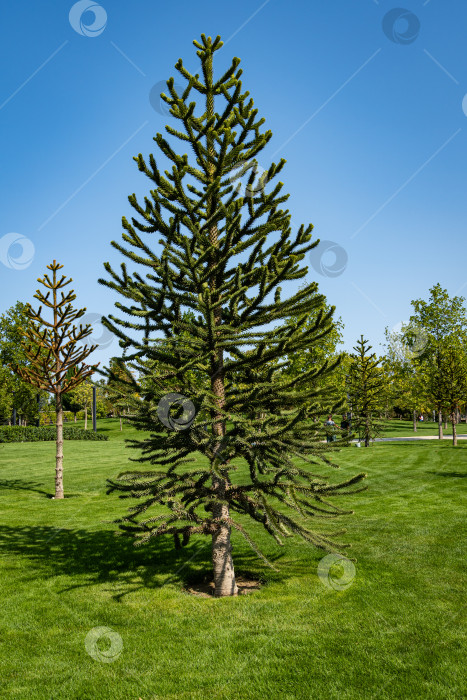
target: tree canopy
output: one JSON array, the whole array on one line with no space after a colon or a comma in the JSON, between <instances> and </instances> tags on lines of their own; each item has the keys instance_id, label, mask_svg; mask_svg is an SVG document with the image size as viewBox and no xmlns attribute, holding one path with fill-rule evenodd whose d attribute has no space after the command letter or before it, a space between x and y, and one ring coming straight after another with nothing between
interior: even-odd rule
<instances>
[{"instance_id":1,"label":"tree canopy","mask_svg":"<svg viewBox=\"0 0 467 700\"><path fill-rule=\"evenodd\" d=\"M282 287L309 274L302 260L320 241L312 239L313 224L302 225L292 232L290 211L282 208L288 197L277 179L286 164L283 159L261 172L255 157L273 138L242 84L238 57L219 78L214 75L213 59L223 42L203 35L195 43L201 71L191 74L180 59L175 65L186 87L177 88L173 77L167 81L168 93L162 95L179 127L166 125L167 137L159 133L154 138L160 158L171 165L163 173L154 155L135 157L138 168L149 180L150 191L141 202L133 193L128 199L135 212L130 221L124 216L122 242L111 242L125 259L119 271L106 262L107 278L99 280L119 296L116 313L102 320L116 334L147 389L134 420L136 427L152 432L150 437L130 443L143 453L134 460L153 471L126 472L110 482L110 489L138 497L137 503L121 521L122 528L145 541L155 536L173 534L176 546L198 533L211 536L216 596L237 594L229 534L234 527L258 550L244 524L243 515L262 525L279 542L294 534L330 552L344 545L336 541L339 532L319 531L312 523L352 512L332 504L329 497L355 493L364 475L360 474L333 485L316 468L336 467L310 418L323 410L320 391L310 395L309 383L332 374L340 360L317 360L295 377L283 372L297 353L306 352L334 332L333 312L313 280L294 293L285 294ZM185 410L183 421L163 425L159 419L160 406L168 408L175 381ZM241 459L247 466L248 483L240 483L236 474ZM205 456L205 466L193 465L195 452ZM163 507L164 515L153 516L151 506ZM190 154L176 151L176 142ZM165 381L154 375L156 365Z\"/></svg>"}]
</instances>

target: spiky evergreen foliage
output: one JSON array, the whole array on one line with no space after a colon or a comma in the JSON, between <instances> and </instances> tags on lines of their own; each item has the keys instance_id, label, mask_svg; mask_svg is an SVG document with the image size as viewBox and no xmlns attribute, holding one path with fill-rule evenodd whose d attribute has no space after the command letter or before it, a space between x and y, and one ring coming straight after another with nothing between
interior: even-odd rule
<instances>
[{"instance_id":1,"label":"spiky evergreen foliage","mask_svg":"<svg viewBox=\"0 0 467 700\"><path fill-rule=\"evenodd\" d=\"M293 236L281 183L272 184L286 162L273 163L259 178L255 157L271 139L240 80L239 58L235 58L220 79L213 78L213 54L223 46L219 36L214 41L202 35L202 42L194 41L203 74L192 75L179 59L176 68L187 83L182 95L177 93L173 77L167 81L169 95L162 95L180 128L166 126L171 142L158 133L154 139L158 148L173 167L162 173L152 153L147 162L140 153L134 160L151 182L151 191L141 204L134 194L128 198L138 217L123 218L123 243L111 243L131 262L147 268L145 273L128 271L124 262L119 272L104 264L111 279L99 280L124 298L115 304L125 317L110 316L102 322L119 337L145 388L144 400L133 420L137 428L152 431L149 438L132 441L131 446L143 452L136 461L154 471L126 472L110 482L109 489L140 500L120 522L122 529L135 534L141 542L158 535L173 534L176 545L187 543L192 534L212 535L215 595L231 595L237 592L230 550L230 531L235 527L256 549L239 516L247 515L259 523L279 542L295 533L320 548L331 551L341 546L335 539L339 533L318 532L308 521L353 512L330 503L330 496L343 496L361 490L362 474L333 485L317 472L315 466L336 467L309 417L321 414L324 400L319 390L309 392L309 380L325 377L334 370L339 360L324 361L291 378L283 373L288 358L320 341L333 330L333 308L327 309L314 281L288 297L281 298L281 284L306 277L308 268L299 264L318 241L311 241L312 225L302 225ZM174 418L171 430L162 425L157 412L175 385L182 397L175 401L183 415ZM190 467L198 451L207 458L203 466ZM175 151L175 138L190 151L190 156ZM235 478L239 467L248 480ZM161 253L154 249L158 239Z\"/></svg>"},{"instance_id":2,"label":"spiky evergreen foliage","mask_svg":"<svg viewBox=\"0 0 467 700\"><path fill-rule=\"evenodd\" d=\"M352 413L352 430L363 438L366 448L374 438L380 436L383 423L380 417L381 412L384 408L384 398L385 380L383 371L375 353L368 354L372 348L362 335L354 348L354 352L351 356L348 378L348 392Z\"/></svg>"},{"instance_id":3,"label":"spiky evergreen foliage","mask_svg":"<svg viewBox=\"0 0 467 700\"><path fill-rule=\"evenodd\" d=\"M120 429L122 432L122 417L129 414L132 408L139 403L139 396L133 390L133 375L130 369L125 363L124 358L111 358L109 364L109 370L108 374L109 378L104 390L105 398L111 407L113 415L118 415L120 423Z\"/></svg>"}]
</instances>

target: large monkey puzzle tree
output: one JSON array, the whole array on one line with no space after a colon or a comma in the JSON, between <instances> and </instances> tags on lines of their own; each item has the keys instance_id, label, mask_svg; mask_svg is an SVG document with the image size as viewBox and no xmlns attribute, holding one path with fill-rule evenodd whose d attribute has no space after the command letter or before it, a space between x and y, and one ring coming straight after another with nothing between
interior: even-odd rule
<instances>
[{"instance_id":1,"label":"large monkey puzzle tree","mask_svg":"<svg viewBox=\"0 0 467 700\"><path fill-rule=\"evenodd\" d=\"M142 541L164 534L173 535L176 547L187 543L194 533L212 536L212 556L216 597L237 594L231 547L231 528L237 529L258 552L245 526L245 515L262 525L276 540L296 534L324 550L334 551L341 546L334 539L339 533L319 533L308 524L317 517L329 518L353 511L341 509L327 499L359 491L363 473L333 486L315 472L315 464L335 467L310 418L321 413L323 403L319 389L309 392L309 378L325 376L334 370L338 361L324 361L291 378L281 371L293 354L313 345L333 330L332 313L313 281L285 299L281 297L281 284L304 278L308 270L299 263L318 242L311 240L312 225L302 225L292 237L290 211L279 208L289 196L281 194L282 184L267 188L286 163L273 164L259 177L255 157L271 139L271 131L261 132L264 119L259 119L248 92L242 92L238 57L218 80L213 75L213 55L222 45L220 37L195 42L203 76L190 74L180 59L175 66L187 84L179 95L172 77L167 82L169 95L162 95L180 128L166 127L167 133L191 151L181 156L161 133L154 139L163 157L171 163L171 169L162 173L152 153L147 163L141 154L135 158L139 169L150 179L152 188L141 204L133 193L128 199L139 217L123 218L123 244L112 243L129 261L146 268L146 273L128 271L125 262L117 272L106 262L105 267L111 279L99 280L124 298L115 304L125 315L122 319L112 315L102 321L119 336L146 390L134 420L136 427L152 432L149 438L131 441L131 446L143 451L135 460L153 471L127 471L111 482L108 489L139 500L120 521L122 528ZM159 418L172 401L185 406L184 415L162 424ZM200 466L199 452L207 458ZM306 324L311 313L316 322Z\"/></svg>"},{"instance_id":2,"label":"large monkey puzzle tree","mask_svg":"<svg viewBox=\"0 0 467 700\"><path fill-rule=\"evenodd\" d=\"M48 291L44 294L39 288L34 296L41 304L36 312L29 303L25 308L29 321L27 327L23 329L24 349L27 361L26 365L13 367L19 376L34 387L52 393L55 398L57 435L56 450L55 498L60 499L64 498L63 480L63 395L76 389L85 379L93 374L98 365L87 365L83 362L98 346L79 346L80 342L92 333L91 324L75 326L75 322L85 314L86 308L78 310L73 308L72 303L76 298L74 291L70 290L65 293L61 291L73 281L62 275L58 280L57 272L64 267L55 261L46 268L52 272L52 280L46 272L43 278L38 280ZM42 305L50 310L48 319L42 314Z\"/></svg>"}]
</instances>

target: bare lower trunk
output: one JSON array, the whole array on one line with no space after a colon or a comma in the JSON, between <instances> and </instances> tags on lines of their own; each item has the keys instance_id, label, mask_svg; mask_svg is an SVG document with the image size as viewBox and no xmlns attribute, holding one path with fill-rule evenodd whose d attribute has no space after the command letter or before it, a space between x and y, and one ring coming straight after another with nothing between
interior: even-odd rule
<instances>
[{"instance_id":1,"label":"bare lower trunk","mask_svg":"<svg viewBox=\"0 0 467 700\"><path fill-rule=\"evenodd\" d=\"M413 410L413 431L416 432L417 432L417 414L415 410Z\"/></svg>"},{"instance_id":2,"label":"bare lower trunk","mask_svg":"<svg viewBox=\"0 0 467 700\"><path fill-rule=\"evenodd\" d=\"M363 435L364 447L368 447L370 443L370 429L369 425L368 416L365 416L365 422L363 428Z\"/></svg>"},{"instance_id":3,"label":"bare lower trunk","mask_svg":"<svg viewBox=\"0 0 467 700\"><path fill-rule=\"evenodd\" d=\"M438 413L438 437L441 441L443 438L443 433L442 414L440 410Z\"/></svg>"},{"instance_id":4,"label":"bare lower trunk","mask_svg":"<svg viewBox=\"0 0 467 700\"><path fill-rule=\"evenodd\" d=\"M122 417L121 415L119 416L120 422L120 431L122 431Z\"/></svg>"},{"instance_id":5,"label":"bare lower trunk","mask_svg":"<svg viewBox=\"0 0 467 700\"><path fill-rule=\"evenodd\" d=\"M87 430L87 406L85 409L85 420L84 429Z\"/></svg>"},{"instance_id":6,"label":"bare lower trunk","mask_svg":"<svg viewBox=\"0 0 467 700\"><path fill-rule=\"evenodd\" d=\"M77 415L75 412L74 417L74 421L76 424L77 420Z\"/></svg>"},{"instance_id":7,"label":"bare lower trunk","mask_svg":"<svg viewBox=\"0 0 467 700\"><path fill-rule=\"evenodd\" d=\"M216 528L212 536L212 556L216 597L225 596L235 596L238 592L231 553L231 529L229 523L229 506L224 502L228 485L227 479L212 472L212 488L218 501L213 503L212 510ZM213 436L223 438L225 434L225 419L223 413L225 402L223 348L216 340L222 340L221 333L215 330L216 344L215 352L211 361L211 388L215 398L216 408L212 411L213 425ZM213 249L209 261L209 267L212 271L209 284L213 306L214 323L216 327L222 325L222 297L217 285L215 269L219 259L218 226L214 223L209 226L209 241ZM205 63L207 89L206 94L206 114L208 121L214 117L214 99L212 53ZM206 132L206 148L208 153L207 178L209 183L214 183L217 176L215 164L216 160L214 139L211 129ZM217 196L212 195L206 200L207 218L213 217L218 206ZM214 454L215 461L220 445L218 441Z\"/></svg>"},{"instance_id":8,"label":"bare lower trunk","mask_svg":"<svg viewBox=\"0 0 467 700\"><path fill-rule=\"evenodd\" d=\"M456 415L454 412L452 415L452 430L453 442L453 446L457 446L457 440L456 419Z\"/></svg>"},{"instance_id":9,"label":"bare lower trunk","mask_svg":"<svg viewBox=\"0 0 467 700\"><path fill-rule=\"evenodd\" d=\"M219 525L217 530L212 536L212 558L215 589L214 595L217 597L234 596L238 595L238 589L236 584L234 568L231 552L232 551L231 538L231 529L228 523L229 513L229 507L225 504L215 504L212 510L214 519L219 520ZM225 489L225 481L214 476L213 481L218 484L220 495Z\"/></svg>"},{"instance_id":10,"label":"bare lower trunk","mask_svg":"<svg viewBox=\"0 0 467 700\"><path fill-rule=\"evenodd\" d=\"M448 426L448 418L449 417L445 416L444 423L444 429L447 430Z\"/></svg>"},{"instance_id":11,"label":"bare lower trunk","mask_svg":"<svg viewBox=\"0 0 467 700\"><path fill-rule=\"evenodd\" d=\"M62 399L60 393L56 397L56 426L57 430L56 451L56 463L55 486L55 499L64 499L63 480L63 414Z\"/></svg>"}]
</instances>

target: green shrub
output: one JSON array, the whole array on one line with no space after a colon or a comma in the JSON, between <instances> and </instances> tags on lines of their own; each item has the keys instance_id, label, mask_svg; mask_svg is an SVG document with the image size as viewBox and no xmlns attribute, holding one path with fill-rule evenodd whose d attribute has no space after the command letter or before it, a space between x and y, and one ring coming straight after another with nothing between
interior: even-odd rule
<instances>
[{"instance_id":1,"label":"green shrub","mask_svg":"<svg viewBox=\"0 0 467 700\"><path fill-rule=\"evenodd\" d=\"M30 442L43 441L56 441L56 430L55 426L34 427L35 426L0 426L0 443ZM108 436L90 430L86 430L72 426L65 426L63 430L64 440L108 440Z\"/></svg>"},{"instance_id":2,"label":"green shrub","mask_svg":"<svg viewBox=\"0 0 467 700\"><path fill-rule=\"evenodd\" d=\"M43 410L40 414L40 425L42 426L55 425L56 417L55 411L49 411L45 412ZM63 421L69 423L74 422L74 414L70 411L63 411Z\"/></svg>"}]
</instances>

